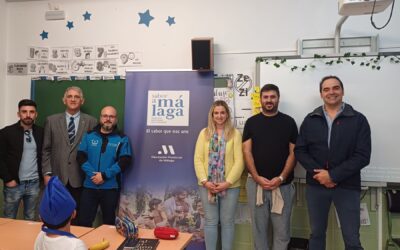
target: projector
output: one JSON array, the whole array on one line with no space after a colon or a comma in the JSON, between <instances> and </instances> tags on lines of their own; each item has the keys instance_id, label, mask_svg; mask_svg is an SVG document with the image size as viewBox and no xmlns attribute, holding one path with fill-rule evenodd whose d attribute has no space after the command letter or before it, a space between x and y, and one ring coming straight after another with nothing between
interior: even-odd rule
<instances>
[{"instance_id":1,"label":"projector","mask_svg":"<svg viewBox=\"0 0 400 250\"><path fill-rule=\"evenodd\" d=\"M339 14L343 16L349 16L358 15L371 14L375 0L339 0L338 3ZM375 6L374 13L378 13L383 11L384 10L391 4L392 4L393 0L376 0Z\"/></svg>"}]
</instances>

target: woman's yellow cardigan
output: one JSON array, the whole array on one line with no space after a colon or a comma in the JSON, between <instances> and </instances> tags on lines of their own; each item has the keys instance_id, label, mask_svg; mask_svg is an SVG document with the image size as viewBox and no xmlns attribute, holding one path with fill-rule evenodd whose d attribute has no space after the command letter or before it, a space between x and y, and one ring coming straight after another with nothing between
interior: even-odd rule
<instances>
[{"instance_id":1,"label":"woman's yellow cardigan","mask_svg":"<svg viewBox=\"0 0 400 250\"><path fill-rule=\"evenodd\" d=\"M234 129L234 133L231 139L226 143L225 156L225 180L231 184L230 188L231 187L236 187L240 186L240 178L242 173L244 169L244 164L242 148L242 137L240 133L237 129ZM209 140L206 139L206 129L204 128L200 133L197 140L195 150L194 158L194 162L195 170L199 185L202 185L201 182L207 180L208 174L208 164L209 144Z\"/></svg>"}]
</instances>

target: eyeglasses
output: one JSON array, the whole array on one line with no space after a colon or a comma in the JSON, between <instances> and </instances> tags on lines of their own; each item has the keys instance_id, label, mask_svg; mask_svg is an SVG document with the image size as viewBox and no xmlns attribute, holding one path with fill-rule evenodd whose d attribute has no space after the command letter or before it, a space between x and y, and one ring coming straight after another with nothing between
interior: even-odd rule
<instances>
[{"instance_id":1,"label":"eyeglasses","mask_svg":"<svg viewBox=\"0 0 400 250\"><path fill-rule=\"evenodd\" d=\"M27 137L25 138L27 143L31 143L32 141L32 139L31 134L29 130L25 130L24 133Z\"/></svg>"},{"instance_id":2,"label":"eyeglasses","mask_svg":"<svg viewBox=\"0 0 400 250\"><path fill-rule=\"evenodd\" d=\"M117 117L114 115L107 115L103 114L102 113L101 118L106 119L114 119Z\"/></svg>"},{"instance_id":3,"label":"eyeglasses","mask_svg":"<svg viewBox=\"0 0 400 250\"><path fill-rule=\"evenodd\" d=\"M81 99L81 96L77 95L67 95L66 98L69 99Z\"/></svg>"}]
</instances>

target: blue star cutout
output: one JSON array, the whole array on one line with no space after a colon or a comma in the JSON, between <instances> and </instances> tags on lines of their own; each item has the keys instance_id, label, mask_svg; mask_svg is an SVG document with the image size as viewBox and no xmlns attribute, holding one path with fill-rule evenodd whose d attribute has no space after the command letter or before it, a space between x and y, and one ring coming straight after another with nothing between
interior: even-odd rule
<instances>
[{"instance_id":1,"label":"blue star cutout","mask_svg":"<svg viewBox=\"0 0 400 250\"><path fill-rule=\"evenodd\" d=\"M138 12L140 13L138 13L140 17L139 25L140 24L145 24L148 28L149 26L150 21L154 19L155 18L150 15L149 9L148 9L143 13Z\"/></svg>"},{"instance_id":2,"label":"blue star cutout","mask_svg":"<svg viewBox=\"0 0 400 250\"><path fill-rule=\"evenodd\" d=\"M48 39L48 32L45 32L43 29L43 31L40 35L42 38L42 40L47 39Z\"/></svg>"},{"instance_id":3,"label":"blue star cutout","mask_svg":"<svg viewBox=\"0 0 400 250\"><path fill-rule=\"evenodd\" d=\"M74 21L67 21L67 23L66 27L70 28L68 29L70 30L74 27L73 22Z\"/></svg>"},{"instance_id":4,"label":"blue star cutout","mask_svg":"<svg viewBox=\"0 0 400 250\"><path fill-rule=\"evenodd\" d=\"M175 17L172 17L168 16L168 19L166 21L169 25L170 26L173 24L175 24L175 19L174 21Z\"/></svg>"},{"instance_id":5,"label":"blue star cutout","mask_svg":"<svg viewBox=\"0 0 400 250\"><path fill-rule=\"evenodd\" d=\"M84 21L89 20L90 20L92 14L87 11L86 11L84 15L83 13Z\"/></svg>"}]
</instances>

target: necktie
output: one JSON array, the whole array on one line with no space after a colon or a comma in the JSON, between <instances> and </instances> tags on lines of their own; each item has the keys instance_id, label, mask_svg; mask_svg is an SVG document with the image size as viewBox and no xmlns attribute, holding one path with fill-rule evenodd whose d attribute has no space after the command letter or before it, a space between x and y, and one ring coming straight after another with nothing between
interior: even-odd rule
<instances>
[{"instance_id":1,"label":"necktie","mask_svg":"<svg viewBox=\"0 0 400 250\"><path fill-rule=\"evenodd\" d=\"M70 144L73 144L75 137L75 128L74 117L70 117L70 120L68 126L68 135Z\"/></svg>"}]
</instances>

